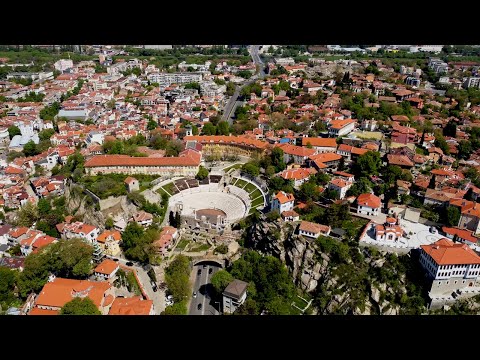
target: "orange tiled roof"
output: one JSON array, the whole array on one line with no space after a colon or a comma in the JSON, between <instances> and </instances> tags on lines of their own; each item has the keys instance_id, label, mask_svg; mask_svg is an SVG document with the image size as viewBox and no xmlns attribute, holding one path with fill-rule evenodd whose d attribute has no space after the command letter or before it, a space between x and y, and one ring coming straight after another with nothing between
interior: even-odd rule
<instances>
[{"instance_id":1,"label":"orange tiled roof","mask_svg":"<svg viewBox=\"0 0 480 360\"><path fill-rule=\"evenodd\" d=\"M113 166L198 166L200 162L200 159L194 159L190 156L178 157L133 157L125 155L95 155L84 164L86 168L94 167Z\"/></svg>"},{"instance_id":2,"label":"orange tiled roof","mask_svg":"<svg viewBox=\"0 0 480 360\"><path fill-rule=\"evenodd\" d=\"M37 308L33 308L28 314L29 315L59 315L59 311L55 310L50 310Z\"/></svg>"},{"instance_id":3,"label":"orange tiled roof","mask_svg":"<svg viewBox=\"0 0 480 360\"><path fill-rule=\"evenodd\" d=\"M442 229L443 232L450 235L456 235L461 239L463 239L469 241L473 243L477 243L478 239L478 238L473 235L473 231L469 231L469 230L443 226Z\"/></svg>"},{"instance_id":4,"label":"orange tiled roof","mask_svg":"<svg viewBox=\"0 0 480 360\"><path fill-rule=\"evenodd\" d=\"M355 123L355 121L351 119L345 119L343 120L332 120L330 123L330 128L337 129L341 129L346 126L352 123Z\"/></svg>"},{"instance_id":5,"label":"orange tiled roof","mask_svg":"<svg viewBox=\"0 0 480 360\"><path fill-rule=\"evenodd\" d=\"M414 164L408 157L404 155L400 155L388 154L387 157L388 163L390 164L402 166L407 166L412 167L415 165Z\"/></svg>"},{"instance_id":6,"label":"orange tiled roof","mask_svg":"<svg viewBox=\"0 0 480 360\"><path fill-rule=\"evenodd\" d=\"M300 225L299 230L310 232L315 233L313 234L321 233L325 233L329 232L330 228L330 226L318 224L316 223L306 221L302 221Z\"/></svg>"},{"instance_id":7,"label":"orange tiled roof","mask_svg":"<svg viewBox=\"0 0 480 360\"><path fill-rule=\"evenodd\" d=\"M85 293L94 303L97 307L101 306L106 291L111 288L111 284L107 282L96 282L85 280L77 280L60 278L56 278L55 280L46 284L41 291L36 300L36 306L40 305L60 308L68 302L72 300L77 293L79 295Z\"/></svg>"},{"instance_id":8,"label":"orange tiled roof","mask_svg":"<svg viewBox=\"0 0 480 360\"><path fill-rule=\"evenodd\" d=\"M379 197L373 194L369 193L364 193L366 194L362 194L357 197L357 204L363 206L367 206L373 208L379 208L381 205L381 201Z\"/></svg>"},{"instance_id":9,"label":"orange tiled roof","mask_svg":"<svg viewBox=\"0 0 480 360\"><path fill-rule=\"evenodd\" d=\"M109 238L114 240L115 241L120 241L121 239L121 233L117 230L106 230L98 236L97 241L103 243L105 243Z\"/></svg>"},{"instance_id":10,"label":"orange tiled roof","mask_svg":"<svg viewBox=\"0 0 480 360\"><path fill-rule=\"evenodd\" d=\"M317 152L313 149L310 149L303 147L293 145L289 144L276 145L279 147L284 151L284 153L291 155L303 157L308 157L313 155Z\"/></svg>"},{"instance_id":11,"label":"orange tiled roof","mask_svg":"<svg viewBox=\"0 0 480 360\"><path fill-rule=\"evenodd\" d=\"M287 180L292 179L299 180L308 178L313 172L314 169L298 168L294 169L288 169L283 171L280 175L283 178Z\"/></svg>"},{"instance_id":12,"label":"orange tiled roof","mask_svg":"<svg viewBox=\"0 0 480 360\"><path fill-rule=\"evenodd\" d=\"M342 157L341 155L334 153L324 153L320 154L309 156L310 159L316 162L324 163L332 161L337 161L341 159Z\"/></svg>"},{"instance_id":13,"label":"orange tiled roof","mask_svg":"<svg viewBox=\"0 0 480 360\"><path fill-rule=\"evenodd\" d=\"M144 300L139 296L135 297L129 298L116 298L113 303L109 312L109 315L149 315L153 305L153 300Z\"/></svg>"},{"instance_id":14,"label":"orange tiled roof","mask_svg":"<svg viewBox=\"0 0 480 360\"><path fill-rule=\"evenodd\" d=\"M439 265L473 264L480 264L480 258L467 244L456 244L445 238L443 238L430 245L421 245L421 247L426 253L432 257L435 262Z\"/></svg>"},{"instance_id":15,"label":"orange tiled roof","mask_svg":"<svg viewBox=\"0 0 480 360\"><path fill-rule=\"evenodd\" d=\"M328 138L308 137L303 137L302 140L302 146L307 146L309 142L312 146L317 147L331 147L336 148L337 146L336 139L334 138Z\"/></svg>"},{"instance_id":16,"label":"orange tiled roof","mask_svg":"<svg viewBox=\"0 0 480 360\"><path fill-rule=\"evenodd\" d=\"M108 259L106 259L100 263L95 269L94 271L101 274L109 275L113 273L118 267L118 265L115 261Z\"/></svg>"},{"instance_id":17,"label":"orange tiled roof","mask_svg":"<svg viewBox=\"0 0 480 360\"><path fill-rule=\"evenodd\" d=\"M282 204L296 200L293 194L282 192L284 191L279 191L275 196L274 198L276 199Z\"/></svg>"}]
</instances>

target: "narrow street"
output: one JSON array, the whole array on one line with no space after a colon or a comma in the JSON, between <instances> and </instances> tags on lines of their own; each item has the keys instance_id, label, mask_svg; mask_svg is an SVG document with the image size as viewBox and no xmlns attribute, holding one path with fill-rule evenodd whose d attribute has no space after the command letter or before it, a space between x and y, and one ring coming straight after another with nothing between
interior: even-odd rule
<instances>
[{"instance_id":1,"label":"narrow street","mask_svg":"<svg viewBox=\"0 0 480 360\"><path fill-rule=\"evenodd\" d=\"M129 267L136 270L137 275L142 287L145 291L150 300L153 300L154 305L155 309L155 314L158 315L165 309L165 292L159 288L155 293L152 287L150 278L145 270L141 267L134 264L134 265ZM118 257L118 263L126 266L126 263L130 261L122 258ZM157 280L159 279L157 276Z\"/></svg>"}]
</instances>

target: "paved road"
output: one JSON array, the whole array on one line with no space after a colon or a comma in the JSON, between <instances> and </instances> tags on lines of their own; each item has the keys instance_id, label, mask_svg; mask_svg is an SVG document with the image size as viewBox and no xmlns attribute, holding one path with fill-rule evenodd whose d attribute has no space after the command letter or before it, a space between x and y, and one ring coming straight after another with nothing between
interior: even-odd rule
<instances>
[{"instance_id":1,"label":"paved road","mask_svg":"<svg viewBox=\"0 0 480 360\"><path fill-rule=\"evenodd\" d=\"M153 300L155 310L155 314L158 315L165 309L165 292L159 288L157 292L154 292L151 283L150 278L145 270L140 266L134 265L130 267L136 270L139 279L143 288L147 294L150 300ZM128 261L130 261L123 258L117 256L118 262L125 266Z\"/></svg>"},{"instance_id":2,"label":"paved road","mask_svg":"<svg viewBox=\"0 0 480 360\"><path fill-rule=\"evenodd\" d=\"M243 87L254 82L258 79L265 78L264 65L258 53L260 46L258 45L251 45L248 50L255 64L260 66L260 71L254 75L246 82L241 86L236 86L235 91L233 95L229 100L224 108L223 119L229 122L231 126L233 123L233 119L232 117L236 108L241 102L238 101L238 97L240 92Z\"/></svg>"},{"instance_id":3,"label":"paved road","mask_svg":"<svg viewBox=\"0 0 480 360\"><path fill-rule=\"evenodd\" d=\"M219 304L211 303L211 299L209 294L212 292L212 286L210 282L211 278L215 272L217 272L221 267L208 264L210 265L204 265L200 264L193 267L193 271L195 278L195 280L192 292L196 292L197 294L196 298L192 297L190 305L189 314L192 315L218 315L219 313L217 309ZM197 276L198 270L201 270L201 274ZM201 308L199 311L198 306L200 304L202 304ZM212 272L210 274L210 268ZM217 308L213 307L216 306Z\"/></svg>"}]
</instances>

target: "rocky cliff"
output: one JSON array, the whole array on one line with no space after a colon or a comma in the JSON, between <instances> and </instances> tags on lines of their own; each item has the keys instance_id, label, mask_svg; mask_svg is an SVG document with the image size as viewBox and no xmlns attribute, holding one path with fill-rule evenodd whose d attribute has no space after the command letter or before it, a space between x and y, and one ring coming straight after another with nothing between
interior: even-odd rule
<instances>
[{"instance_id":1,"label":"rocky cliff","mask_svg":"<svg viewBox=\"0 0 480 360\"><path fill-rule=\"evenodd\" d=\"M245 246L278 258L285 262L297 286L311 295L316 299L315 304L319 313L327 314L333 313L368 314L399 314L398 300L407 294L405 275L399 274L393 285L378 280L376 274L384 267L386 254L377 253L373 254L355 245L349 246L337 240L329 239L333 246L341 246L340 250L323 251L318 241L294 234L298 223L285 223L281 221L270 221L263 218L247 230ZM339 261L339 256L336 252L343 249L344 253Z\"/></svg>"}]
</instances>

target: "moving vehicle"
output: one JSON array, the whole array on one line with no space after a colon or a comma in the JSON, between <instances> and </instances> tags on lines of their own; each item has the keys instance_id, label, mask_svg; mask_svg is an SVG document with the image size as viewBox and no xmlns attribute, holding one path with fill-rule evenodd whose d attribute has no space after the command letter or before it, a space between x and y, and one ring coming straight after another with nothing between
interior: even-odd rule
<instances>
[{"instance_id":1,"label":"moving vehicle","mask_svg":"<svg viewBox=\"0 0 480 360\"><path fill-rule=\"evenodd\" d=\"M197 292L193 292L193 298L196 298L197 296Z\"/></svg>"},{"instance_id":2,"label":"moving vehicle","mask_svg":"<svg viewBox=\"0 0 480 360\"><path fill-rule=\"evenodd\" d=\"M200 302L197 307L198 310L201 310L202 309L202 305Z\"/></svg>"},{"instance_id":3,"label":"moving vehicle","mask_svg":"<svg viewBox=\"0 0 480 360\"><path fill-rule=\"evenodd\" d=\"M126 266L133 266L134 265L133 262L130 261L126 263Z\"/></svg>"},{"instance_id":4,"label":"moving vehicle","mask_svg":"<svg viewBox=\"0 0 480 360\"><path fill-rule=\"evenodd\" d=\"M201 274L201 269L198 269L197 274L199 277Z\"/></svg>"},{"instance_id":5,"label":"moving vehicle","mask_svg":"<svg viewBox=\"0 0 480 360\"><path fill-rule=\"evenodd\" d=\"M213 270L213 268L209 268L209 274L211 274Z\"/></svg>"}]
</instances>

